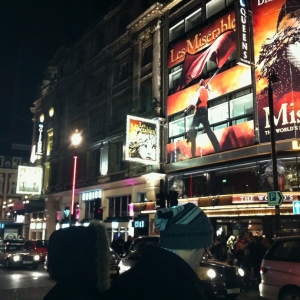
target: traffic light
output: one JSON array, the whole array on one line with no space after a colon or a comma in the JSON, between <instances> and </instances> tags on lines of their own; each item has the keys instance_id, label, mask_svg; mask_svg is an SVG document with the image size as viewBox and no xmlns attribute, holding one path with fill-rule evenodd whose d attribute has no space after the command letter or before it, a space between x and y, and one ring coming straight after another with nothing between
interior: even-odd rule
<instances>
[{"instance_id":1,"label":"traffic light","mask_svg":"<svg viewBox=\"0 0 300 300\"><path fill-rule=\"evenodd\" d=\"M169 195L170 207L177 206L178 204L178 192L173 190L171 191L169 191Z\"/></svg>"},{"instance_id":2,"label":"traffic light","mask_svg":"<svg viewBox=\"0 0 300 300\"><path fill-rule=\"evenodd\" d=\"M158 209L167 207L166 206L166 196L164 192L159 192L161 193L156 194L156 208Z\"/></svg>"},{"instance_id":3,"label":"traffic light","mask_svg":"<svg viewBox=\"0 0 300 300\"><path fill-rule=\"evenodd\" d=\"M94 201L94 209L93 211L94 215L94 219L102 220L103 214L103 207L101 205L101 198L96 198Z\"/></svg>"}]
</instances>

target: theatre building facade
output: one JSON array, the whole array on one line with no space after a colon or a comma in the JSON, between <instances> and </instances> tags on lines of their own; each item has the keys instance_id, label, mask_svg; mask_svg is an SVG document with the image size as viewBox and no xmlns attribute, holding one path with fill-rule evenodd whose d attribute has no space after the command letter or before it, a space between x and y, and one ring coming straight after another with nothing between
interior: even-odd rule
<instances>
[{"instance_id":1,"label":"theatre building facade","mask_svg":"<svg viewBox=\"0 0 300 300\"><path fill-rule=\"evenodd\" d=\"M242 231L252 231L254 235L279 234L275 227L279 226L281 235L300 234L300 220L294 208L300 194L299 176L300 158L299 153L300 123L299 112L299 61L300 55L295 44L297 31L300 27L297 21L292 22L292 12L300 7L288 0L264 2L258 1L243 1L213 0L200 2L192 1L173 12L169 17L169 36L166 72L168 72L168 95L166 101L167 134L164 190L167 194L174 189L179 193L179 204L193 202L201 207L210 218L217 234L237 234ZM268 202L267 193L273 190L273 162L272 158L270 118L274 118L277 174L278 178L278 188L285 198L278 210ZM141 214L148 214L152 220L154 211L148 210L137 204ZM270 113L269 103L270 97L273 103L274 115Z\"/></svg>"}]
</instances>

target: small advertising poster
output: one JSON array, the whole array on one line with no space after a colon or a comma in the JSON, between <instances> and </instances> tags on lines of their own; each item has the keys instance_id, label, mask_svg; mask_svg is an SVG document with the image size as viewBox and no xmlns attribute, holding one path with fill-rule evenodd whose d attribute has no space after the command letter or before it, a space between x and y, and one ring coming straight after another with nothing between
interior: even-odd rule
<instances>
[{"instance_id":1,"label":"small advertising poster","mask_svg":"<svg viewBox=\"0 0 300 300\"><path fill-rule=\"evenodd\" d=\"M41 194L42 182L43 169L38 167L20 166L19 165L18 170L17 188L16 193L19 194Z\"/></svg>"},{"instance_id":2,"label":"small advertising poster","mask_svg":"<svg viewBox=\"0 0 300 300\"><path fill-rule=\"evenodd\" d=\"M159 125L157 121L131 116L127 116L126 139L125 160L138 162L146 164L155 164L159 163L160 156L159 133Z\"/></svg>"},{"instance_id":3,"label":"small advertising poster","mask_svg":"<svg viewBox=\"0 0 300 300\"><path fill-rule=\"evenodd\" d=\"M258 1L252 1L253 20L254 50L256 73L256 87L260 138L260 142L270 142L270 128L269 97L268 80L271 74L275 74L278 80L271 83L271 90L273 97L274 117L275 133L275 139L280 140L300 138L300 50L300 0L294 0Z\"/></svg>"}]
</instances>

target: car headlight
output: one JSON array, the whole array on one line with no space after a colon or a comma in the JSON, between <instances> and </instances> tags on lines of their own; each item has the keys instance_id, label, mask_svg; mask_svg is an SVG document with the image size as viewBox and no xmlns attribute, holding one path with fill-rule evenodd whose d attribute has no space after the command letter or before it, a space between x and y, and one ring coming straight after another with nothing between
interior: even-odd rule
<instances>
[{"instance_id":1,"label":"car headlight","mask_svg":"<svg viewBox=\"0 0 300 300\"><path fill-rule=\"evenodd\" d=\"M217 274L216 274L215 270L211 269L208 269L207 272L207 276L211 278L211 279L215 278Z\"/></svg>"},{"instance_id":2,"label":"car headlight","mask_svg":"<svg viewBox=\"0 0 300 300\"><path fill-rule=\"evenodd\" d=\"M242 268L238 268L238 270L237 271L239 275L243 277L245 272L244 271Z\"/></svg>"},{"instance_id":3,"label":"car headlight","mask_svg":"<svg viewBox=\"0 0 300 300\"><path fill-rule=\"evenodd\" d=\"M13 261L17 262L18 261L21 259L20 255L16 255L14 256L13 257Z\"/></svg>"},{"instance_id":4,"label":"car headlight","mask_svg":"<svg viewBox=\"0 0 300 300\"><path fill-rule=\"evenodd\" d=\"M40 256L38 255L34 255L33 259L36 261L40 260Z\"/></svg>"}]
</instances>

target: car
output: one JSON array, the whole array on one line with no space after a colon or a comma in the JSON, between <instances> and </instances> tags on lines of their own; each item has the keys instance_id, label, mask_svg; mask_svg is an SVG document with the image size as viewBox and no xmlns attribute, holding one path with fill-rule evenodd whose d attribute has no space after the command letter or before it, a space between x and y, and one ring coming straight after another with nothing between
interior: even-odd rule
<instances>
[{"instance_id":1,"label":"car","mask_svg":"<svg viewBox=\"0 0 300 300\"><path fill-rule=\"evenodd\" d=\"M109 272L110 276L110 280L112 281L119 276L119 264L121 259L119 255L111 248L109 248L110 260L110 268ZM47 255L45 256L44 267L47 271L50 277L50 278L54 279L52 275L51 268L49 268L47 260Z\"/></svg>"},{"instance_id":2,"label":"car","mask_svg":"<svg viewBox=\"0 0 300 300\"><path fill-rule=\"evenodd\" d=\"M202 283L206 297L210 299L215 296L222 295L229 299L234 299L238 297L244 286L244 272L242 269L224 262L219 261L215 259L206 251L206 253L197 270L198 276ZM120 275L130 269L139 259L146 245L150 245L157 246L159 241L159 236L141 236L133 241L129 249L128 254L125 258L121 259L120 266Z\"/></svg>"},{"instance_id":3,"label":"car","mask_svg":"<svg viewBox=\"0 0 300 300\"><path fill-rule=\"evenodd\" d=\"M117 252L115 252L111 247L110 250L110 271L109 269L110 278L112 281L119 276L119 271L120 269L119 264L121 259Z\"/></svg>"},{"instance_id":4,"label":"car","mask_svg":"<svg viewBox=\"0 0 300 300\"><path fill-rule=\"evenodd\" d=\"M24 244L25 248L26 248L34 253L39 254L40 256L40 261L43 262L45 261L45 256L47 255L48 247L48 240L26 240Z\"/></svg>"},{"instance_id":5,"label":"car","mask_svg":"<svg viewBox=\"0 0 300 300\"><path fill-rule=\"evenodd\" d=\"M260 269L261 281L259 285L260 296L266 299L278 299L282 300L295 299L300 299L300 236L290 236L286 237L282 237L274 238L270 247L265 254L262 261Z\"/></svg>"},{"instance_id":6,"label":"car","mask_svg":"<svg viewBox=\"0 0 300 300\"><path fill-rule=\"evenodd\" d=\"M32 253L25 248L23 244L10 243L4 244L6 243L1 243L0 246L0 264L4 265L7 269L9 269L13 267L30 267L34 269L37 269L39 265L40 260L40 256L38 254Z\"/></svg>"},{"instance_id":7,"label":"car","mask_svg":"<svg viewBox=\"0 0 300 300\"><path fill-rule=\"evenodd\" d=\"M23 239L4 239L2 242L2 243L7 244L22 244L22 246L25 242L25 240Z\"/></svg>"}]
</instances>

